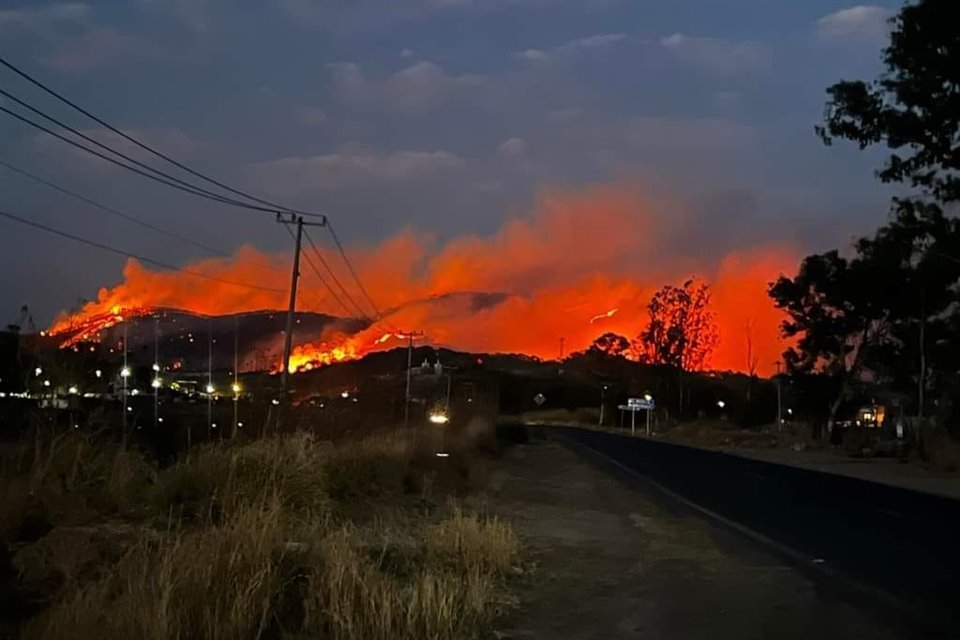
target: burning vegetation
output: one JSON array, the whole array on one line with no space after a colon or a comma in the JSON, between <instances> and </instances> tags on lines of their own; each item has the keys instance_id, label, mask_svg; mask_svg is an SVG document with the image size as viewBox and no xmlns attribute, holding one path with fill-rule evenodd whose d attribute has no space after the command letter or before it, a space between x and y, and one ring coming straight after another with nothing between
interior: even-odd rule
<instances>
[{"instance_id":1,"label":"burning vegetation","mask_svg":"<svg viewBox=\"0 0 960 640\"><path fill-rule=\"evenodd\" d=\"M768 284L795 267L798 253L789 246L754 246L720 255L711 247L688 247L691 221L667 207L651 206L635 188L604 186L577 191L543 190L531 215L507 221L490 236L465 235L440 244L409 228L374 246L353 247L351 252L360 278L383 314L358 332L333 331L293 350L291 369L302 370L360 357L371 351L396 346L403 331L422 330L431 343L468 351L522 353L546 359L558 357L562 338L568 351L587 349L598 336L609 333L633 339L650 330L646 313L655 293L664 285L681 285L694 276L710 287L709 311L716 327L708 354L695 368L748 370L754 360L758 374L770 374L782 350L778 333L782 315L767 295ZM73 314L64 314L50 328L51 335L65 335L65 344L89 340L123 316L140 315L159 307L179 309L206 316L285 308L289 256L264 254L245 246L231 259L208 259L190 265L189 270L209 279L178 272L152 271L131 258L125 266L123 283L99 291L97 299ZM314 274L304 269L298 310L345 316L344 305L328 294ZM336 273L341 282L351 281L345 269ZM363 311L373 318L377 313L371 308ZM257 288L237 286L238 281Z\"/></svg>"}]
</instances>

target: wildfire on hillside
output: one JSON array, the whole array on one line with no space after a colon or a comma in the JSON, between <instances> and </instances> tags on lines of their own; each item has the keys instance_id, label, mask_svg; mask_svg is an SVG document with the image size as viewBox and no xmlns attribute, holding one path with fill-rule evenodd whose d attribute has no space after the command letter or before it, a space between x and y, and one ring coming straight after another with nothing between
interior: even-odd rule
<instances>
[{"instance_id":1,"label":"wildfire on hillside","mask_svg":"<svg viewBox=\"0 0 960 640\"><path fill-rule=\"evenodd\" d=\"M303 370L359 357L374 350L391 348L403 331L422 330L430 343L467 351L524 353L545 359L556 358L562 338L568 352L585 349L598 336L609 331L632 339L642 330L650 297L660 286L697 276L709 283L721 341L707 366L715 370L746 370L745 344L749 340L761 374L770 374L782 350L778 331L782 316L766 294L768 283L796 267L799 252L793 247L778 245L748 247L719 256L707 248L685 246L690 221L652 205L632 187L608 186L576 191L543 191L531 215L507 221L491 236L462 235L438 247L427 237L408 229L374 246L350 248L357 273L384 316L362 331L318 336L314 343L297 346L291 357L291 371ZM51 328L51 334L89 339L118 318L140 309L163 307L210 315L285 308L287 255L264 255L245 246L231 259L209 259L190 265L189 269L217 279L207 280L172 271L151 271L132 258L126 263L122 284L100 290L97 298L75 314L64 314ZM299 309L343 316L334 300L318 295L323 289L312 273L304 271ZM350 276L342 268L337 278L349 284ZM233 281L256 285L256 290L236 286Z\"/></svg>"}]
</instances>

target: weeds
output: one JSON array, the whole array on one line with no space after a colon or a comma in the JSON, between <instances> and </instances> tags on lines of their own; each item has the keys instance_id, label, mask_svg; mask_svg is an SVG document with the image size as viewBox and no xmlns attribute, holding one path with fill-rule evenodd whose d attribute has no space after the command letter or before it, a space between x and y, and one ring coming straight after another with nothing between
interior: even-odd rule
<instances>
[{"instance_id":1,"label":"weeds","mask_svg":"<svg viewBox=\"0 0 960 640\"><path fill-rule=\"evenodd\" d=\"M199 447L175 465L158 471L136 454L123 448L99 447L81 437L19 449L3 469L4 479L20 478L19 495L42 489L43 499L75 499L101 518L125 518L127 529L143 533L124 540L124 552L87 581L68 581L50 598L53 603L23 627L23 637L78 640L123 637L147 639L319 637L337 639L434 639L467 637L492 616L502 599L503 579L518 555L519 543L507 524L447 507L432 515L396 498L406 494L420 495L436 485L435 478L457 467L441 467L433 452L441 445L466 460L471 444L437 441L436 435L392 434L334 446L303 434L243 444L220 443ZM368 505L363 518L351 517L358 502Z\"/></svg>"}]
</instances>

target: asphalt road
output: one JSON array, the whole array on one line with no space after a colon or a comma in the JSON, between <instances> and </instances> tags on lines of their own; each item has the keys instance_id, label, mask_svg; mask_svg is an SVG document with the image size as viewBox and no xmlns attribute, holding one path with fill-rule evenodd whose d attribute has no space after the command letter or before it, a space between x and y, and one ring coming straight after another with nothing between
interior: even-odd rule
<instances>
[{"instance_id":1,"label":"asphalt road","mask_svg":"<svg viewBox=\"0 0 960 640\"><path fill-rule=\"evenodd\" d=\"M876 598L936 630L947 630L949 636L960 638L960 501L836 475L822 473L673 444L569 427L536 427L547 432L585 446L697 506L721 517L790 556L792 560L864 597Z\"/></svg>"}]
</instances>

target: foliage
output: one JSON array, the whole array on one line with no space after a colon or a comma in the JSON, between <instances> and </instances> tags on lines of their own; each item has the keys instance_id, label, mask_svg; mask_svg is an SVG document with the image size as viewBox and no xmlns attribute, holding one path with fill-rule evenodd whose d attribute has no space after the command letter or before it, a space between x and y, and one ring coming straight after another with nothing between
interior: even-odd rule
<instances>
[{"instance_id":1,"label":"foliage","mask_svg":"<svg viewBox=\"0 0 960 640\"><path fill-rule=\"evenodd\" d=\"M608 331L597 338L588 349L588 353L603 354L616 357L625 356L628 354L631 346L629 340L625 337Z\"/></svg>"},{"instance_id":2,"label":"foliage","mask_svg":"<svg viewBox=\"0 0 960 640\"><path fill-rule=\"evenodd\" d=\"M698 371L705 367L719 339L714 313L710 307L710 293L708 284L691 279L680 286L666 285L655 293L648 306L649 322L634 344L640 360L650 364L666 365L681 371Z\"/></svg>"},{"instance_id":3,"label":"foliage","mask_svg":"<svg viewBox=\"0 0 960 640\"><path fill-rule=\"evenodd\" d=\"M828 145L835 137L857 142L862 148L882 142L893 151L878 174L884 182L903 182L922 189L941 202L960 201L960 140L956 137L960 124L960 31L956 27L956 5L950 0L924 0L916 4L904 7L894 19L890 43L884 52L885 72L873 82L847 81L836 83L827 89L829 97L824 125L816 130Z\"/></svg>"}]
</instances>

